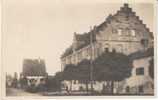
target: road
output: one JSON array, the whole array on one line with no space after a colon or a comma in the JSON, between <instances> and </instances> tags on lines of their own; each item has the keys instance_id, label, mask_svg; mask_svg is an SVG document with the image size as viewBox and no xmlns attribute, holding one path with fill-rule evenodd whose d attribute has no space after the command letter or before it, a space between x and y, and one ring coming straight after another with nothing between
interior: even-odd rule
<instances>
[{"instance_id":1,"label":"road","mask_svg":"<svg viewBox=\"0 0 158 100\"><path fill-rule=\"evenodd\" d=\"M7 88L6 91L6 95L9 96L42 96L40 94L34 93L30 93L20 89L11 88Z\"/></svg>"}]
</instances>

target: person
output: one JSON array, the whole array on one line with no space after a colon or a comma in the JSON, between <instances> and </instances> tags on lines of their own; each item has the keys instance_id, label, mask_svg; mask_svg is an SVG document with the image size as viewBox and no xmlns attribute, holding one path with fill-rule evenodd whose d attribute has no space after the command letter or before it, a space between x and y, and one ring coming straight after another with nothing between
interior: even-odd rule
<instances>
[{"instance_id":1,"label":"person","mask_svg":"<svg viewBox=\"0 0 158 100\"><path fill-rule=\"evenodd\" d=\"M69 95L69 93L68 86L66 86L66 90Z\"/></svg>"},{"instance_id":2,"label":"person","mask_svg":"<svg viewBox=\"0 0 158 100\"><path fill-rule=\"evenodd\" d=\"M30 79L30 86L28 86L27 91L34 93L37 92L37 88L35 84L36 82L36 80L34 79Z\"/></svg>"},{"instance_id":3,"label":"person","mask_svg":"<svg viewBox=\"0 0 158 100\"><path fill-rule=\"evenodd\" d=\"M17 80L18 75L17 77L17 72L14 72L14 76L12 84L13 88L17 88L18 84L18 78Z\"/></svg>"},{"instance_id":4,"label":"person","mask_svg":"<svg viewBox=\"0 0 158 100\"><path fill-rule=\"evenodd\" d=\"M19 81L20 81L20 85L22 89L26 89L26 88L28 84L27 85L27 80L26 76L22 76L24 77L21 77Z\"/></svg>"},{"instance_id":5,"label":"person","mask_svg":"<svg viewBox=\"0 0 158 100\"><path fill-rule=\"evenodd\" d=\"M25 90L28 86L28 81L25 75L23 78L23 87Z\"/></svg>"},{"instance_id":6,"label":"person","mask_svg":"<svg viewBox=\"0 0 158 100\"><path fill-rule=\"evenodd\" d=\"M15 88L17 88L18 82L17 78L14 78L12 83L12 87Z\"/></svg>"}]
</instances>

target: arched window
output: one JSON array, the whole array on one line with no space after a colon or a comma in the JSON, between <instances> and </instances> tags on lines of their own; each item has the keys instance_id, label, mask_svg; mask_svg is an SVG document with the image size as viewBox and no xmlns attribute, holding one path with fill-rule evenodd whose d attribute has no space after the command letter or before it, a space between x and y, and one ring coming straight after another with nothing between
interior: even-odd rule
<instances>
[{"instance_id":1,"label":"arched window","mask_svg":"<svg viewBox=\"0 0 158 100\"><path fill-rule=\"evenodd\" d=\"M109 52L109 48L105 47L105 52Z\"/></svg>"},{"instance_id":2,"label":"arched window","mask_svg":"<svg viewBox=\"0 0 158 100\"><path fill-rule=\"evenodd\" d=\"M104 49L105 52L109 52L109 49L110 45L109 44L105 44Z\"/></svg>"},{"instance_id":3,"label":"arched window","mask_svg":"<svg viewBox=\"0 0 158 100\"><path fill-rule=\"evenodd\" d=\"M113 53L116 53L116 49L114 47L112 50Z\"/></svg>"}]
</instances>

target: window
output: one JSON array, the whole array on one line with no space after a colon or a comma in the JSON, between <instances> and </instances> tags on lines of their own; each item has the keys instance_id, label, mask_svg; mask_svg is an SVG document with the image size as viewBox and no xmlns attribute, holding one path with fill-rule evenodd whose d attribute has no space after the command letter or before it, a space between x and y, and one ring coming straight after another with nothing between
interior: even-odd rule
<instances>
[{"instance_id":1,"label":"window","mask_svg":"<svg viewBox=\"0 0 158 100\"><path fill-rule=\"evenodd\" d=\"M114 53L116 53L116 49L113 48L112 51Z\"/></svg>"},{"instance_id":2,"label":"window","mask_svg":"<svg viewBox=\"0 0 158 100\"><path fill-rule=\"evenodd\" d=\"M109 48L106 47L105 50L105 52L109 52Z\"/></svg>"},{"instance_id":3,"label":"window","mask_svg":"<svg viewBox=\"0 0 158 100\"><path fill-rule=\"evenodd\" d=\"M117 33L117 30L116 29L112 29L112 33Z\"/></svg>"},{"instance_id":4,"label":"window","mask_svg":"<svg viewBox=\"0 0 158 100\"><path fill-rule=\"evenodd\" d=\"M135 37L136 35L135 30L131 30L131 36Z\"/></svg>"},{"instance_id":5,"label":"window","mask_svg":"<svg viewBox=\"0 0 158 100\"><path fill-rule=\"evenodd\" d=\"M106 43L105 46L104 50L105 52L109 52L109 47L110 47L108 43Z\"/></svg>"},{"instance_id":6,"label":"window","mask_svg":"<svg viewBox=\"0 0 158 100\"><path fill-rule=\"evenodd\" d=\"M90 48L87 48L86 51L86 55L87 57L91 54L90 50L91 52Z\"/></svg>"},{"instance_id":7,"label":"window","mask_svg":"<svg viewBox=\"0 0 158 100\"><path fill-rule=\"evenodd\" d=\"M83 91L84 89L81 85L79 88L80 91Z\"/></svg>"},{"instance_id":8,"label":"window","mask_svg":"<svg viewBox=\"0 0 158 100\"><path fill-rule=\"evenodd\" d=\"M78 59L79 61L82 60L82 54L81 50L78 54Z\"/></svg>"},{"instance_id":9,"label":"window","mask_svg":"<svg viewBox=\"0 0 158 100\"><path fill-rule=\"evenodd\" d=\"M118 29L118 34L119 36L122 35L122 30L120 29Z\"/></svg>"},{"instance_id":10,"label":"window","mask_svg":"<svg viewBox=\"0 0 158 100\"><path fill-rule=\"evenodd\" d=\"M148 39L141 39L141 44L145 47L149 46L148 45Z\"/></svg>"},{"instance_id":11,"label":"window","mask_svg":"<svg viewBox=\"0 0 158 100\"><path fill-rule=\"evenodd\" d=\"M76 80L74 80L74 84L76 84Z\"/></svg>"},{"instance_id":12,"label":"window","mask_svg":"<svg viewBox=\"0 0 158 100\"><path fill-rule=\"evenodd\" d=\"M136 75L144 75L144 68L137 68L136 71Z\"/></svg>"}]
</instances>

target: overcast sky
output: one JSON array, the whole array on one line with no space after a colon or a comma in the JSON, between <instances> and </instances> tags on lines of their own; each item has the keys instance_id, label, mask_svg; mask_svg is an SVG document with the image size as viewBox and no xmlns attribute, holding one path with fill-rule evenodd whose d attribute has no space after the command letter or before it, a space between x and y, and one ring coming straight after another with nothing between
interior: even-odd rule
<instances>
[{"instance_id":1,"label":"overcast sky","mask_svg":"<svg viewBox=\"0 0 158 100\"><path fill-rule=\"evenodd\" d=\"M28 58L33 59L38 58L45 59L47 71L49 74L53 74L61 69L60 57L64 50L71 45L73 37L73 33L75 32L79 33L88 32L91 26L97 25L103 22L110 13L114 14L123 5L122 3L108 4L104 2L96 2L96 0L89 2L84 2L83 0L80 2L69 2L63 2L67 0L3 0L3 65L6 71L7 72L12 74L14 72L22 72L22 63L23 59ZM150 29L153 32L153 4L148 4L142 3L140 4L130 4L129 6L133 8L133 11L136 11L136 13Z\"/></svg>"}]
</instances>

